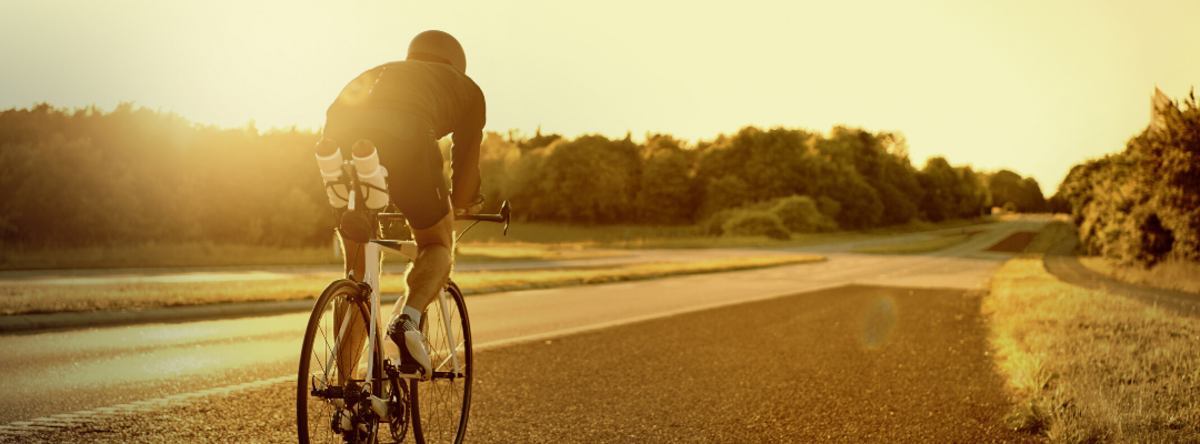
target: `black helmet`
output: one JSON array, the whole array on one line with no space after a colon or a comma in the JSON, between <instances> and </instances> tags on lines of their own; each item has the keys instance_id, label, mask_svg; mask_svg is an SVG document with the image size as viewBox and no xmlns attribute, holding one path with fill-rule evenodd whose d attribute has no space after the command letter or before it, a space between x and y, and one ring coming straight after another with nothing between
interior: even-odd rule
<instances>
[{"instance_id":1,"label":"black helmet","mask_svg":"<svg viewBox=\"0 0 1200 444\"><path fill-rule=\"evenodd\" d=\"M414 37L409 46L408 50L407 59L449 64L461 72L465 73L466 67L466 61L464 52L459 42L451 35L442 31L430 30L421 33Z\"/></svg>"}]
</instances>

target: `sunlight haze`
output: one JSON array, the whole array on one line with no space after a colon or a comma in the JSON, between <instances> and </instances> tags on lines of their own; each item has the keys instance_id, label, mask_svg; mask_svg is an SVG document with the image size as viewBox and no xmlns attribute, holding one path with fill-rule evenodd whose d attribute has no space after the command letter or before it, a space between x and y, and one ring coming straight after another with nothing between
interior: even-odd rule
<instances>
[{"instance_id":1,"label":"sunlight haze","mask_svg":"<svg viewBox=\"0 0 1200 444\"><path fill-rule=\"evenodd\" d=\"M903 133L918 169L932 156L990 171L1006 168L1036 178L1049 196L1073 164L1123 150L1126 141L1146 127L1154 87L1181 101L1200 78L1199 2L1017 1L992 3L948 1L748 2L549 2L413 2L211 1L205 2L9 0L0 16L0 109L25 108L43 102L60 107L97 106L109 112L121 101L176 113L196 123L235 127L253 120L260 130L276 127L320 128L326 109L341 88L361 71L403 57L410 38L422 30L440 29L455 35L466 49L469 75L483 88L488 100L488 131L558 132L570 137L588 133L642 139L647 132L672 134L693 142L735 132L744 125L792 127L827 133L834 124Z\"/></svg>"}]
</instances>

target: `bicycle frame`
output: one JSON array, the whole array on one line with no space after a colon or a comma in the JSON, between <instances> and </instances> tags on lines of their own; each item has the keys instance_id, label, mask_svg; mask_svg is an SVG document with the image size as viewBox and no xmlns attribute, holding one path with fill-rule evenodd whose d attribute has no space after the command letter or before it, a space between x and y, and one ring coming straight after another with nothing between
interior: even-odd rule
<instances>
[{"instance_id":1,"label":"bicycle frame","mask_svg":"<svg viewBox=\"0 0 1200 444\"><path fill-rule=\"evenodd\" d=\"M365 268L362 282L366 283L371 290L369 301L369 320L373 325L373 332L368 335L368 360L364 387L374 383L375 368L379 351L382 327L380 308L380 264L381 252L385 251L402 255L412 260L416 258L417 248L415 241L389 241L371 240L365 247ZM346 334L347 327L351 322L353 311L347 310L327 362L333 362L339 352ZM370 397L372 408L380 418L390 418L386 401L372 395ZM445 290L438 294L438 301L442 309L442 313L446 312ZM455 373L460 371L456 357L452 356ZM328 375L324 375L324 383L327 384ZM444 320L449 327L449 318Z\"/></svg>"},{"instance_id":2,"label":"bicycle frame","mask_svg":"<svg viewBox=\"0 0 1200 444\"><path fill-rule=\"evenodd\" d=\"M307 385L302 376L300 397L304 396L304 385L311 386L310 393L341 409L368 402L376 418L384 422L393 420L389 399L380 398L372 393L384 393L383 388L397 377L410 381L419 376L399 372L399 362L384 358L383 325L380 306L381 292L381 261L383 252L398 254L413 260L417 257L418 249L415 241L375 239L379 234L377 224L386 220L406 220L402 213L390 213L366 206L365 196L369 189L386 193L387 189L359 181L353 160L342 164L343 174L336 182L326 182L326 186L343 185L347 191L345 211L366 213L369 230L363 234L356 221L347 227L345 218L339 228L339 234L355 239L363 260L362 276L357 276L354 264L347 259L346 281L338 285L346 285L357 281L358 293L343 293L350 305L360 307L363 302L369 304L367 324L373 324L367 332L366 351L367 360L365 376L362 380L361 395L343 395L345 389L360 390L354 383L344 383L343 387L330 387L330 375L336 365L339 374L346 371L338 360L352 338L356 349L362 346L356 328L351 332L357 317L362 316L361 310L348 308L338 320L336 314L338 305L334 305L335 323L341 321L325 362L338 364L324 366L319 388L306 358L302 358L301 368L309 378ZM446 352L449 356L441 357L434 363L434 369L444 369L418 377L423 380L467 378L470 372L470 329L466 328L456 334L454 330L455 316L452 312L459 313L464 327L466 323L465 307L458 296L447 296L454 283L448 283L436 294L441 316L430 313L421 329L438 326L438 320L429 318L439 317L446 332L437 340L449 342L430 351ZM511 209L507 200L502 204L499 214L456 214L454 220L503 223L505 235L509 226ZM353 417L341 416L342 426L334 426L334 433L347 430L356 423L359 430L365 431L356 412ZM468 403L464 402L459 432L460 440L465 427ZM311 323L318 319L319 313L315 311L305 340L314 335ZM300 405L299 421L307 421L304 406ZM404 294L398 302L399 307L406 305L408 294ZM414 397L412 407L415 413L417 384L412 386ZM352 364L353 373L358 373L361 360ZM466 350L465 361L458 356L458 350ZM306 343L305 350L312 350L311 344ZM469 394L469 378L467 384L465 393ZM474 225L459 233L460 237ZM342 374L344 382L352 380ZM375 386L371 384L385 384L385 386ZM334 214L343 217L340 211ZM369 294L362 294L369 288ZM427 343L426 347L435 347Z\"/></svg>"},{"instance_id":3,"label":"bicycle frame","mask_svg":"<svg viewBox=\"0 0 1200 444\"><path fill-rule=\"evenodd\" d=\"M373 357L368 360L364 384L368 386L374 382L376 359L373 358L379 351L382 327L380 309L380 252L389 252L402 255L412 260L416 258L417 248L415 241L372 240L365 247L366 261L363 281L371 288L369 320L374 324L375 332L368 335L368 356ZM436 296L443 322L451 344L457 344L448 314L449 313L445 288ZM353 313L347 310L328 360L332 363L340 349ZM386 401L371 395L372 407L381 418L389 418ZM456 353L449 353L454 375L459 375L463 372ZM325 374L323 383L328 384L328 375ZM402 306L407 295L400 300Z\"/></svg>"}]
</instances>

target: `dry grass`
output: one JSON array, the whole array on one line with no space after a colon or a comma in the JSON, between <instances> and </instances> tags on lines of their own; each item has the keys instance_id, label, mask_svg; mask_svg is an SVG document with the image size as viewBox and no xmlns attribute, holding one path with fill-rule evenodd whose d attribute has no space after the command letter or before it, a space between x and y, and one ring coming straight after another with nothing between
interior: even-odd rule
<instances>
[{"instance_id":1,"label":"dry grass","mask_svg":"<svg viewBox=\"0 0 1200 444\"><path fill-rule=\"evenodd\" d=\"M906 224L860 231L842 231L830 233L793 233L790 240L777 240L764 237L709 236L701 234L702 230L696 226L657 226L621 225L576 226L536 222L514 223L507 236L501 235L501 227L495 224L479 224L466 236L473 241L495 244L517 242L529 244L567 245L572 246L629 249L673 248L738 248L750 247L779 248L884 238L900 234L909 234L951 228L959 228L995 222L1000 219L991 216L970 220L954 220L935 223L916 221Z\"/></svg>"},{"instance_id":2,"label":"dry grass","mask_svg":"<svg viewBox=\"0 0 1200 444\"><path fill-rule=\"evenodd\" d=\"M163 245L155 244L101 247L89 247L46 249L26 249L17 247L0 249L0 270L81 269L220 267L255 266L288 266L342 264L342 260L336 256L336 251L332 243L327 247L275 247L198 243ZM618 256L622 253L609 251L590 251L579 244L481 243L467 242L459 245L457 258L459 262L489 262L574 259Z\"/></svg>"},{"instance_id":3,"label":"dry grass","mask_svg":"<svg viewBox=\"0 0 1200 444\"><path fill-rule=\"evenodd\" d=\"M904 243L858 248L851 251L855 253L866 254L914 254L938 251L963 242L973 236L969 234L956 234L927 240Z\"/></svg>"},{"instance_id":4,"label":"dry grass","mask_svg":"<svg viewBox=\"0 0 1200 444\"><path fill-rule=\"evenodd\" d=\"M1080 262L1086 267L1098 273L1126 282L1151 286L1166 289L1196 293L1200 293L1200 263L1190 262L1169 261L1160 263L1149 269L1138 266L1122 266L1102 257L1081 257Z\"/></svg>"},{"instance_id":5,"label":"dry grass","mask_svg":"<svg viewBox=\"0 0 1200 444\"><path fill-rule=\"evenodd\" d=\"M172 267L198 267L341 264L341 260L335 257L333 247L286 247L282 248L238 245L222 245L210 243L152 244L138 245L74 247L35 249L12 246L0 247L0 270L77 269Z\"/></svg>"},{"instance_id":6,"label":"dry grass","mask_svg":"<svg viewBox=\"0 0 1200 444\"><path fill-rule=\"evenodd\" d=\"M545 260L601 257L620 253L587 251L598 248L619 249L699 248L778 248L883 238L894 235L968 226L997 221L992 216L973 220L958 220L934 223L916 221L908 224L855 232L794 234L790 240L774 240L763 237L716 237L704 235L697 226L600 225L589 226L514 221L506 237L500 225L484 223L471 228L460 245L458 262L488 262L522 260ZM27 248L16 245L0 245L0 270L152 268L285 266L341 264L341 260L335 256L331 233L330 244L316 247L280 247L216 244L209 242L178 244L155 244L46 248ZM465 229L469 225L460 222L458 230Z\"/></svg>"},{"instance_id":7,"label":"dry grass","mask_svg":"<svg viewBox=\"0 0 1200 444\"><path fill-rule=\"evenodd\" d=\"M53 283L12 281L0 285L0 313L5 315L62 312L132 310L224 303L313 299L330 282L341 277L339 273L293 274L258 273L249 279L234 274L233 279L196 279L190 282L165 282L149 279L116 283L82 280ZM772 255L691 262L639 264L612 267L493 272L486 271L456 273L454 279L464 290L479 293L530 288L541 288L657 278L676 275L718 272L820 261L823 257L808 255ZM384 294L404 292L403 278L397 275L385 275L382 280Z\"/></svg>"},{"instance_id":8,"label":"dry grass","mask_svg":"<svg viewBox=\"0 0 1200 444\"><path fill-rule=\"evenodd\" d=\"M494 262L548 260L563 260L597 258L625 256L629 253L619 251L590 249L581 244L544 244L522 243L484 243L470 242L456 245L455 261L459 263L476 262Z\"/></svg>"},{"instance_id":9,"label":"dry grass","mask_svg":"<svg viewBox=\"0 0 1200 444\"><path fill-rule=\"evenodd\" d=\"M1006 263L993 279L990 293L983 303L992 333L990 338L1000 370L1006 375L1017 402L1010 419L1015 427L1045 435L1053 443L1120 442L1200 442L1200 320L1181 316L1134 300L1068 285L1044 271L1041 255L1058 239L1069 234L1069 227L1052 222L1021 256Z\"/></svg>"}]
</instances>

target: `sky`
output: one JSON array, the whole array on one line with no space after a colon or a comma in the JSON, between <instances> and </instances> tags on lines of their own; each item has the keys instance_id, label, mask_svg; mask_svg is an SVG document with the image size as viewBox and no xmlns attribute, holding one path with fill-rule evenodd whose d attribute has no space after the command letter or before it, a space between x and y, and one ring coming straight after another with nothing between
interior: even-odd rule
<instances>
[{"instance_id":1,"label":"sky","mask_svg":"<svg viewBox=\"0 0 1200 444\"><path fill-rule=\"evenodd\" d=\"M403 58L412 35L435 28L455 34L467 51L468 73L483 89L488 101L488 130L582 134L643 138L648 133L667 133L693 142L735 132L745 126L800 128L827 133L835 124L904 134L916 168L934 155L981 170L1007 169L1036 178L1049 196L1074 164L1123 150L1126 142L1147 126L1154 87L1180 101L1200 79L1200 1L961 1L631 1L340 1L5 0L0 13L0 109L25 108L44 102L67 109L92 105L110 111L122 102L175 113L199 124L239 127L253 120L259 129L293 126L319 130L327 107L347 81L373 66Z\"/></svg>"}]
</instances>

